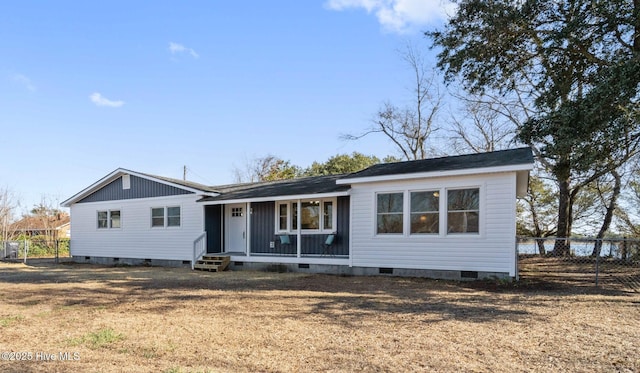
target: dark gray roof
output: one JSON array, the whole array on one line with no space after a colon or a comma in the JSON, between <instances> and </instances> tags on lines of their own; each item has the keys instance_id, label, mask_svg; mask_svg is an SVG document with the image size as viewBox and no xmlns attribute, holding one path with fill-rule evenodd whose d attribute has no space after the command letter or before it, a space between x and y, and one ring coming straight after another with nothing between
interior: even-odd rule
<instances>
[{"instance_id":1,"label":"dark gray roof","mask_svg":"<svg viewBox=\"0 0 640 373\"><path fill-rule=\"evenodd\" d=\"M524 164L530 164L534 163L532 151L529 147L507 150L456 156L449 156L445 157L411 161L380 164L374 165L364 170L344 176L340 179L349 179L413 173L432 172L460 170L466 169L481 168L504 166Z\"/></svg>"},{"instance_id":2,"label":"dark gray roof","mask_svg":"<svg viewBox=\"0 0 640 373\"><path fill-rule=\"evenodd\" d=\"M327 175L269 182L264 182L244 184L236 184L213 187L221 195L212 197L205 197L199 200L199 202L224 200L247 199L270 197L304 195L331 193L345 191L351 188L347 185L337 185L336 180L345 176L343 175Z\"/></svg>"}]
</instances>

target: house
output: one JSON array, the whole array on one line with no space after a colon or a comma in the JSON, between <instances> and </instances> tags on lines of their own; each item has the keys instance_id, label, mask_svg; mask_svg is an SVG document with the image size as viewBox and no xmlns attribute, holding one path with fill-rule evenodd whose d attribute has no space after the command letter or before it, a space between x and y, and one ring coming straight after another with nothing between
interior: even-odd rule
<instances>
[{"instance_id":1,"label":"house","mask_svg":"<svg viewBox=\"0 0 640 373\"><path fill-rule=\"evenodd\" d=\"M527 193L529 172L533 166L533 157L530 147L510 150L376 165L353 174L312 177L281 181L217 186L209 186L121 169L116 170L62 203L71 209L71 255L79 262L108 263L120 262L165 265L192 265L205 253L215 253L228 257L233 269L274 267L290 270L346 274L386 274L457 279L516 276L515 229L516 198Z\"/></svg>"},{"instance_id":2,"label":"house","mask_svg":"<svg viewBox=\"0 0 640 373\"><path fill-rule=\"evenodd\" d=\"M9 226L8 231L18 235L22 234L31 237L40 236L49 240L67 239L70 238L70 218L68 214L64 213L59 213L52 216L26 216L19 220Z\"/></svg>"}]
</instances>

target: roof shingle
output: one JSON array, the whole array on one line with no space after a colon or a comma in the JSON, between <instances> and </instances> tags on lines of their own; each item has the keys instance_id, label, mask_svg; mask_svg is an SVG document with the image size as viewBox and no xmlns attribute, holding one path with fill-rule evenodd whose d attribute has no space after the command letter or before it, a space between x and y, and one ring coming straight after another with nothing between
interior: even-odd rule
<instances>
[{"instance_id":1,"label":"roof shingle","mask_svg":"<svg viewBox=\"0 0 640 373\"><path fill-rule=\"evenodd\" d=\"M380 164L374 165L364 170L344 176L342 179L350 179L416 173L435 172L461 170L466 169L483 168L516 165L523 164L532 164L534 160L530 147L515 149L473 154L435 158L420 160L390 163Z\"/></svg>"}]
</instances>

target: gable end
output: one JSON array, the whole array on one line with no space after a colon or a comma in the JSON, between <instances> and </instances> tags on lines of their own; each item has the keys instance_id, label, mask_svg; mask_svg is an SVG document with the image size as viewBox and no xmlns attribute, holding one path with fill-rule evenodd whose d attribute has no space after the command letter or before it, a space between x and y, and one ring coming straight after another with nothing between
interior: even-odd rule
<instances>
[{"instance_id":1,"label":"gable end","mask_svg":"<svg viewBox=\"0 0 640 373\"><path fill-rule=\"evenodd\" d=\"M123 178L119 177L103 187L77 202L78 203L94 202L131 199L158 197L189 194L193 194L193 192L165 184L131 175L127 175L129 178L129 189L123 188Z\"/></svg>"}]
</instances>

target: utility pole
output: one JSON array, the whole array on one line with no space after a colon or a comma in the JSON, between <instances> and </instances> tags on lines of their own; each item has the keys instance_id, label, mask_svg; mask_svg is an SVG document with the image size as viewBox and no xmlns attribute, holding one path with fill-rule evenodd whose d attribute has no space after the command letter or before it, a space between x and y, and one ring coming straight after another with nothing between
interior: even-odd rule
<instances>
[{"instance_id":1,"label":"utility pole","mask_svg":"<svg viewBox=\"0 0 640 373\"><path fill-rule=\"evenodd\" d=\"M186 181L187 167L185 164L183 167L183 180Z\"/></svg>"}]
</instances>

